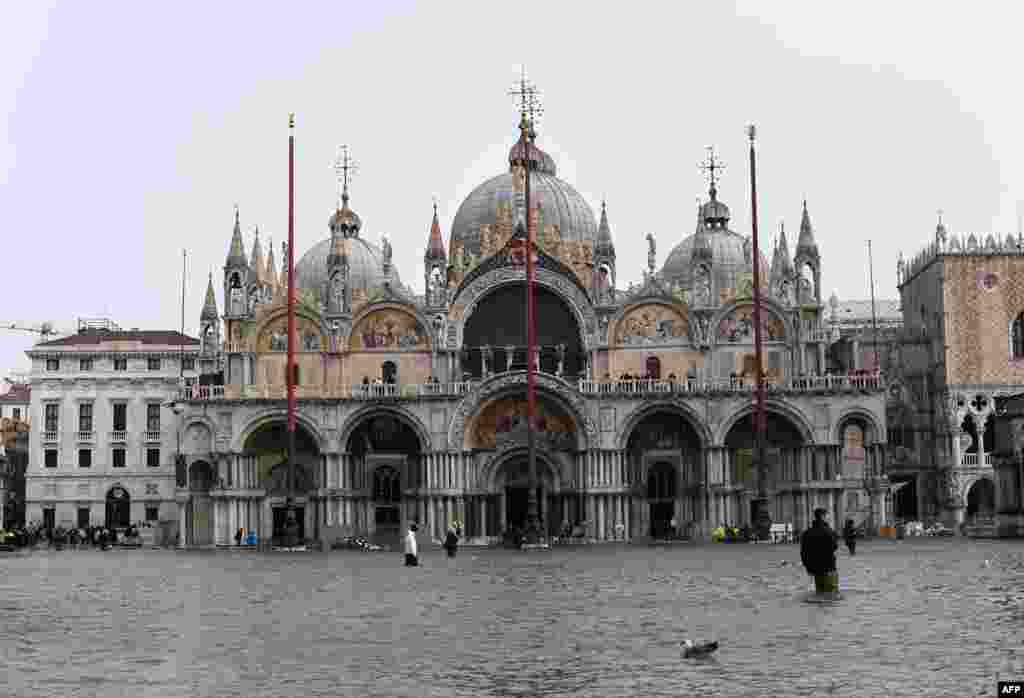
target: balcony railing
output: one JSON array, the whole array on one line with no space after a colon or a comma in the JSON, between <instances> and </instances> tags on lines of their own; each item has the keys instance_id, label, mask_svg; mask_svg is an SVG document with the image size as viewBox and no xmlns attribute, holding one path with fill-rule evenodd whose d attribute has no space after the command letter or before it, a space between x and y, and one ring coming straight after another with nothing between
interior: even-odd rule
<instances>
[{"instance_id":1,"label":"balcony railing","mask_svg":"<svg viewBox=\"0 0 1024 698\"><path fill-rule=\"evenodd\" d=\"M110 432L109 439L111 443L127 443L127 432L124 430L115 430Z\"/></svg>"},{"instance_id":2,"label":"balcony railing","mask_svg":"<svg viewBox=\"0 0 1024 698\"><path fill-rule=\"evenodd\" d=\"M736 378L714 380L686 379L679 381L657 380L601 381L579 380L579 391L585 394L645 395L659 394L714 393L754 393L755 381ZM878 391L885 388L880 374L844 376L814 376L792 379L780 382L766 382L766 391L770 393L785 392L809 392Z\"/></svg>"},{"instance_id":3,"label":"balcony railing","mask_svg":"<svg viewBox=\"0 0 1024 698\"><path fill-rule=\"evenodd\" d=\"M295 386L296 397L300 399L335 399L358 400L389 399L420 399L428 397L456 397L469 393L475 384L472 380L462 382L415 384L402 385L396 384L374 384L333 387L317 386ZM269 385L192 386L179 391L179 399L190 401L262 399L287 399L287 389L285 385L274 384Z\"/></svg>"},{"instance_id":4,"label":"balcony railing","mask_svg":"<svg viewBox=\"0 0 1024 698\"><path fill-rule=\"evenodd\" d=\"M159 443L162 439L162 431L154 431L148 430L143 432L143 437L146 443Z\"/></svg>"},{"instance_id":5,"label":"balcony railing","mask_svg":"<svg viewBox=\"0 0 1024 698\"><path fill-rule=\"evenodd\" d=\"M95 432L91 431L76 431L77 437L77 442L82 443L93 443L95 440Z\"/></svg>"},{"instance_id":6,"label":"balcony railing","mask_svg":"<svg viewBox=\"0 0 1024 698\"><path fill-rule=\"evenodd\" d=\"M57 443L59 431L44 431L42 434L42 439L43 443Z\"/></svg>"},{"instance_id":7,"label":"balcony railing","mask_svg":"<svg viewBox=\"0 0 1024 698\"><path fill-rule=\"evenodd\" d=\"M976 468L981 467L992 468L992 457L990 453L979 454L982 456L980 459L978 453L967 453L962 455L962 459L961 462L962 466Z\"/></svg>"}]
</instances>

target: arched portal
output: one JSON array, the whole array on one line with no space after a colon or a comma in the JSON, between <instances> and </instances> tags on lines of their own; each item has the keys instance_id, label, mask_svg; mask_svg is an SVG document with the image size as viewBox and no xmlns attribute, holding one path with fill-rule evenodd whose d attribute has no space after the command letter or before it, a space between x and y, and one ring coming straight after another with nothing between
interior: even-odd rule
<instances>
[{"instance_id":1,"label":"arched portal","mask_svg":"<svg viewBox=\"0 0 1024 698\"><path fill-rule=\"evenodd\" d=\"M317 488L321 457L317 442L301 422L297 422L295 430L296 458L292 468L288 462L288 435L286 421L268 421L256 429L246 439L243 446L243 455L256 459L256 476L260 487L266 490L271 498L272 524L270 533L274 544L282 544L285 538L288 508L287 499L292 498L295 510L299 540L305 540L307 533L315 534L314 528L318 519L313 509L312 493Z\"/></svg>"},{"instance_id":2,"label":"arched portal","mask_svg":"<svg viewBox=\"0 0 1024 698\"><path fill-rule=\"evenodd\" d=\"M364 489L368 494L367 535L377 543L393 546L399 544L403 528L409 523L417 521L416 501L411 492L421 487L419 465L422 453L422 445L419 434L410 424L394 413L382 411L368 414L350 433L346 446L354 466L356 487Z\"/></svg>"},{"instance_id":3,"label":"arched portal","mask_svg":"<svg viewBox=\"0 0 1024 698\"><path fill-rule=\"evenodd\" d=\"M642 492L641 519L634 529L635 534L663 538L678 533L682 527L679 522L697 522L703 507L699 493L701 484L704 480L701 452L702 440L690 420L668 407L651 411L635 424L630 433L626 445L629 481L635 492Z\"/></svg>"},{"instance_id":4,"label":"arched portal","mask_svg":"<svg viewBox=\"0 0 1024 698\"><path fill-rule=\"evenodd\" d=\"M502 463L494 473L493 488L498 494L497 525L509 537L514 539L522 535L526 528L527 520L530 482L528 456L527 452L520 450ZM563 504L558 495L558 482L551 464L546 457L538 457L536 461L537 481L536 495L538 508L538 517L543 530L550 536L557 535L563 516Z\"/></svg>"},{"instance_id":5,"label":"arched portal","mask_svg":"<svg viewBox=\"0 0 1024 698\"><path fill-rule=\"evenodd\" d=\"M977 480L971 485L967 495L967 516L969 520L992 520L995 510L995 489L993 481L985 476Z\"/></svg>"},{"instance_id":6,"label":"arched portal","mask_svg":"<svg viewBox=\"0 0 1024 698\"><path fill-rule=\"evenodd\" d=\"M190 465L188 473L189 499L186 512L186 532L187 540L190 545L210 545L214 543L213 514L213 502L210 496L210 490L214 482L214 472L212 466L204 461L196 461Z\"/></svg>"},{"instance_id":7,"label":"arched portal","mask_svg":"<svg viewBox=\"0 0 1024 698\"><path fill-rule=\"evenodd\" d=\"M755 495L760 488L758 467L754 460L755 433L752 413L746 413L731 426L725 438L726 454L726 479L730 484L746 488L744 493L738 493L730 503L721 523L736 525L743 523L753 524L757 517ZM800 429L788 417L770 410L766 416L765 445L766 489L779 482L796 482L801 480L801 449L807 444ZM777 496L772 519L784 521L801 521L805 518L796 502ZM813 481L826 480L830 474L823 459L811 458L809 478Z\"/></svg>"},{"instance_id":8,"label":"arched portal","mask_svg":"<svg viewBox=\"0 0 1024 698\"><path fill-rule=\"evenodd\" d=\"M488 368L492 372L503 372L509 370L525 370L527 366L526 356L527 338L526 327L525 284L517 283L502 286L492 292L477 304L464 328L462 371L481 377L483 368L481 347L490 347L491 351ZM583 372L585 361L580 329L575 315L567 303L551 290L537 284L534 289L536 344L540 349L540 371L556 374L561 356L557 347L564 344L563 375L576 378Z\"/></svg>"},{"instance_id":9,"label":"arched portal","mask_svg":"<svg viewBox=\"0 0 1024 698\"><path fill-rule=\"evenodd\" d=\"M105 526L109 529L121 529L126 528L131 525L130 508L130 495L127 489L119 485L115 485L107 492L106 499L106 507Z\"/></svg>"}]
</instances>

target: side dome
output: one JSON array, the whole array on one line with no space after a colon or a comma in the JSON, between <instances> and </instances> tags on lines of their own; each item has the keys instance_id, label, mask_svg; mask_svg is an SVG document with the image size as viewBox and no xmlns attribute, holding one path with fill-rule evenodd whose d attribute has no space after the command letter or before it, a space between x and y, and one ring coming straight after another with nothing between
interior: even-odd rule
<instances>
[{"instance_id":1,"label":"side dome","mask_svg":"<svg viewBox=\"0 0 1024 698\"><path fill-rule=\"evenodd\" d=\"M368 290L382 287L385 279L382 269L383 254L380 248L362 238L348 238L349 249L350 281L353 288L359 288ZM306 252L297 264L295 269L296 287L321 294L328 280L327 275L327 259L331 249L331 239L327 238L319 242ZM396 266L392 265L392 285L398 287L401 283Z\"/></svg>"},{"instance_id":2,"label":"side dome","mask_svg":"<svg viewBox=\"0 0 1024 698\"><path fill-rule=\"evenodd\" d=\"M712 229L706 228L702 235L706 236L712 255L712 274L715 294L722 288L735 288L740 274L751 271L751 267L746 263L745 238L736 232L724 228ZM670 252L660 274L664 280L673 285L677 283L683 288L691 290L693 281L693 268L692 255L695 242L698 234L690 234ZM769 268L767 261L763 254L758 254L763 289L767 287Z\"/></svg>"},{"instance_id":3,"label":"side dome","mask_svg":"<svg viewBox=\"0 0 1024 698\"><path fill-rule=\"evenodd\" d=\"M561 240L596 243L598 226L593 210L580 194L569 184L542 170L554 170L554 163L541 165L531 176L531 205L542 205L545 224L558 224ZM491 178L473 190L460 206L454 219L449 246L461 242L469 253L480 256L480 230L483 225L496 223L499 204L504 203L514 205L516 200L513 174L509 172Z\"/></svg>"}]
</instances>

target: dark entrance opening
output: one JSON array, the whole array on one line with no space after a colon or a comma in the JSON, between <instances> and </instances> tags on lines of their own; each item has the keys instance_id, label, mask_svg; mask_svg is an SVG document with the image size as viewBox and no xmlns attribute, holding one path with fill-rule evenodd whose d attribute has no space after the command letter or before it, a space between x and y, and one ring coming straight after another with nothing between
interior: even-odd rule
<instances>
[{"instance_id":1,"label":"dark entrance opening","mask_svg":"<svg viewBox=\"0 0 1024 698\"><path fill-rule=\"evenodd\" d=\"M106 509L105 524L108 529L119 528L127 528L130 524L130 496L128 492L124 487L116 486L109 490L106 499Z\"/></svg>"},{"instance_id":2,"label":"dark entrance opening","mask_svg":"<svg viewBox=\"0 0 1024 698\"><path fill-rule=\"evenodd\" d=\"M386 361L382 363L381 374L381 379L384 384L394 384L397 380L397 367L395 363L391 361Z\"/></svg>"},{"instance_id":3,"label":"dark entrance opening","mask_svg":"<svg viewBox=\"0 0 1024 698\"><path fill-rule=\"evenodd\" d=\"M890 481L894 486L898 486L893 495L893 515L895 519L903 521L914 521L919 520L917 489L917 478L912 475L895 475L890 477Z\"/></svg>"},{"instance_id":4,"label":"dark entrance opening","mask_svg":"<svg viewBox=\"0 0 1024 698\"><path fill-rule=\"evenodd\" d=\"M650 534L652 538L665 538L672 537L677 533L673 529L672 522L675 517L676 477L676 469L669 463L657 463L650 468L647 480L647 496L649 504L650 526Z\"/></svg>"},{"instance_id":5,"label":"dark entrance opening","mask_svg":"<svg viewBox=\"0 0 1024 698\"><path fill-rule=\"evenodd\" d=\"M993 482L986 478L981 478L972 485L967 496L967 516L971 519L992 519L995 509L995 490Z\"/></svg>"},{"instance_id":6,"label":"dark entrance opening","mask_svg":"<svg viewBox=\"0 0 1024 698\"><path fill-rule=\"evenodd\" d=\"M507 486L506 491L506 527L510 530L524 530L527 522L529 488L521 486ZM538 516L541 522L545 522L544 509L544 493L542 487L538 487L536 491L538 506Z\"/></svg>"},{"instance_id":7,"label":"dark entrance opening","mask_svg":"<svg viewBox=\"0 0 1024 698\"><path fill-rule=\"evenodd\" d=\"M287 532L286 528L288 508L284 506L273 507L272 513L273 515L273 525L272 536L276 545L285 539ZM298 526L297 533L299 542L305 539L304 524L304 506L294 506L296 521Z\"/></svg>"}]
</instances>

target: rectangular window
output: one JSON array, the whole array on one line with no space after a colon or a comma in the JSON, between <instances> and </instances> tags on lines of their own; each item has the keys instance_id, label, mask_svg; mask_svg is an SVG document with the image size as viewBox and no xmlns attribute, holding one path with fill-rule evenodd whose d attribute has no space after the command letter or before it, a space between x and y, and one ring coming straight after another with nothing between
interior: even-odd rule
<instances>
[{"instance_id":1,"label":"rectangular window","mask_svg":"<svg viewBox=\"0 0 1024 698\"><path fill-rule=\"evenodd\" d=\"M147 506L145 509L145 520L149 522L159 521L159 506Z\"/></svg>"},{"instance_id":2,"label":"rectangular window","mask_svg":"<svg viewBox=\"0 0 1024 698\"><path fill-rule=\"evenodd\" d=\"M83 403L79 405L79 432L93 432L93 427L92 417L93 413L93 407L92 403Z\"/></svg>"},{"instance_id":3,"label":"rectangular window","mask_svg":"<svg viewBox=\"0 0 1024 698\"><path fill-rule=\"evenodd\" d=\"M44 423L45 431L52 432L57 432L59 425L59 404L53 403L45 404L45 410Z\"/></svg>"},{"instance_id":4,"label":"rectangular window","mask_svg":"<svg viewBox=\"0 0 1024 698\"><path fill-rule=\"evenodd\" d=\"M21 408L15 407L16 408L12 408L12 418L15 420L20 420L21 416Z\"/></svg>"},{"instance_id":5,"label":"rectangular window","mask_svg":"<svg viewBox=\"0 0 1024 698\"><path fill-rule=\"evenodd\" d=\"M44 464L46 468L58 468L58 451L55 449L47 449L44 453Z\"/></svg>"},{"instance_id":6,"label":"rectangular window","mask_svg":"<svg viewBox=\"0 0 1024 698\"><path fill-rule=\"evenodd\" d=\"M93 359L89 358L85 358L79 360L80 367L79 371L93 371Z\"/></svg>"},{"instance_id":7,"label":"rectangular window","mask_svg":"<svg viewBox=\"0 0 1024 698\"><path fill-rule=\"evenodd\" d=\"M158 358L149 358L147 362L147 367L149 371L159 371L161 367L161 360Z\"/></svg>"},{"instance_id":8,"label":"rectangular window","mask_svg":"<svg viewBox=\"0 0 1024 698\"><path fill-rule=\"evenodd\" d=\"M160 431L160 405L156 403L147 404L147 431L156 432Z\"/></svg>"},{"instance_id":9,"label":"rectangular window","mask_svg":"<svg viewBox=\"0 0 1024 698\"><path fill-rule=\"evenodd\" d=\"M46 370L51 372L55 371L59 371L60 365L59 359L46 359Z\"/></svg>"},{"instance_id":10,"label":"rectangular window","mask_svg":"<svg viewBox=\"0 0 1024 698\"><path fill-rule=\"evenodd\" d=\"M115 403L113 406L113 422L112 426L114 431L127 431L126 420L127 405L124 403Z\"/></svg>"},{"instance_id":11,"label":"rectangular window","mask_svg":"<svg viewBox=\"0 0 1024 698\"><path fill-rule=\"evenodd\" d=\"M152 449L147 449L147 467L160 467L160 449L154 449L150 448Z\"/></svg>"},{"instance_id":12,"label":"rectangular window","mask_svg":"<svg viewBox=\"0 0 1024 698\"><path fill-rule=\"evenodd\" d=\"M56 527L55 508L50 507L43 509L43 525L44 529L52 529Z\"/></svg>"},{"instance_id":13,"label":"rectangular window","mask_svg":"<svg viewBox=\"0 0 1024 698\"><path fill-rule=\"evenodd\" d=\"M81 529L89 528L90 523L90 507L79 507L77 511L77 527Z\"/></svg>"},{"instance_id":14,"label":"rectangular window","mask_svg":"<svg viewBox=\"0 0 1024 698\"><path fill-rule=\"evenodd\" d=\"M113 361L113 367L114 371L127 371L127 358L115 358Z\"/></svg>"},{"instance_id":15,"label":"rectangular window","mask_svg":"<svg viewBox=\"0 0 1024 698\"><path fill-rule=\"evenodd\" d=\"M81 468L87 468L91 467L91 463L92 449L79 449L78 454L78 466Z\"/></svg>"},{"instance_id":16,"label":"rectangular window","mask_svg":"<svg viewBox=\"0 0 1024 698\"><path fill-rule=\"evenodd\" d=\"M191 358L184 358L182 361L182 370L195 370L195 359Z\"/></svg>"},{"instance_id":17,"label":"rectangular window","mask_svg":"<svg viewBox=\"0 0 1024 698\"><path fill-rule=\"evenodd\" d=\"M115 448L112 452L112 467L117 468L124 468L126 463L126 450L122 448Z\"/></svg>"}]
</instances>

